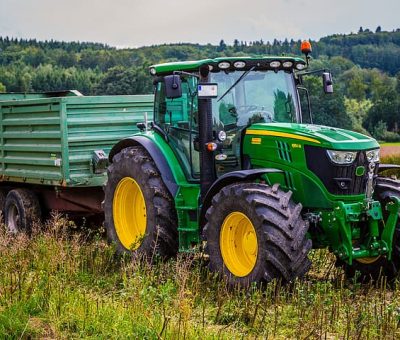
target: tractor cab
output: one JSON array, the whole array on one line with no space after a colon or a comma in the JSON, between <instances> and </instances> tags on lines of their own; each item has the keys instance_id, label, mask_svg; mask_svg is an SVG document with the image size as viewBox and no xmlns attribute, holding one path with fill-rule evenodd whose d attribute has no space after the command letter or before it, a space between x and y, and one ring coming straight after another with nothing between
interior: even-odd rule
<instances>
[{"instance_id":1,"label":"tractor cab","mask_svg":"<svg viewBox=\"0 0 400 340\"><path fill-rule=\"evenodd\" d=\"M215 157L215 169L218 175L249 167L247 160L242 157L241 142L245 129L255 123L302 123L302 116L297 88L298 81L295 72L304 69L306 65L302 59L281 57L277 58L221 58L217 59L156 65L151 68L151 72L155 77L155 108L154 123L168 138L189 180L198 180L200 176L199 137L199 99L206 98L212 118L212 134L218 148Z\"/></svg>"}]
</instances>

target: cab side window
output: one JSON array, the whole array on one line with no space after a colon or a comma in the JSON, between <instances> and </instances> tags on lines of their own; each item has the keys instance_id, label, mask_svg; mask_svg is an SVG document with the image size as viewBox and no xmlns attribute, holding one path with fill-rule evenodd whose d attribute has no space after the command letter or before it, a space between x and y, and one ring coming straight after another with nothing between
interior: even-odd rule
<instances>
[{"instance_id":1,"label":"cab side window","mask_svg":"<svg viewBox=\"0 0 400 340\"><path fill-rule=\"evenodd\" d=\"M171 146L181 163L186 174L189 179L194 179L198 177L199 173L199 157L198 152L194 150L193 141L197 134L197 98L194 93L195 85L192 77L182 81L182 97L171 99L166 98L165 93L165 82L158 82L156 86L155 111L155 123L166 132L169 138Z\"/></svg>"}]
</instances>

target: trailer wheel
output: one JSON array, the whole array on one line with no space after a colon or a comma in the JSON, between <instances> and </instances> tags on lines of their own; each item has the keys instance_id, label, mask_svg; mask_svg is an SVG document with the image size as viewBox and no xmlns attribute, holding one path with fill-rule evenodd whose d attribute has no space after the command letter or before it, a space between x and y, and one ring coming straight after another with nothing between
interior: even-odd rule
<instances>
[{"instance_id":1,"label":"trailer wheel","mask_svg":"<svg viewBox=\"0 0 400 340\"><path fill-rule=\"evenodd\" d=\"M367 282L371 280L377 281L381 277L386 276L390 280L396 277L400 269L400 216L399 216L393 238L393 243L392 260L389 262L385 256L379 256L374 258L370 258L355 260L351 266L342 262L338 262L343 268L347 277L356 279L361 282ZM380 201L383 209L383 216L386 221L388 214L383 207L390 201L390 197L393 196L400 198L400 181L395 180L383 177L378 177L377 180L374 193L374 199Z\"/></svg>"},{"instance_id":2,"label":"trailer wheel","mask_svg":"<svg viewBox=\"0 0 400 340\"><path fill-rule=\"evenodd\" d=\"M105 198L104 207L106 228L109 241L116 244L116 249L119 254L128 253L145 257L151 260L154 256L166 258L176 255L178 248L177 217L173 199L167 189L162 179L159 171L151 157L143 147L136 146L124 149L113 157L113 162L108 168L108 179L105 188Z\"/></svg>"},{"instance_id":3,"label":"trailer wheel","mask_svg":"<svg viewBox=\"0 0 400 340\"><path fill-rule=\"evenodd\" d=\"M12 190L7 194L5 201L4 213L5 217L5 223L10 233L14 233L25 232L23 233L31 234L33 222L39 222L41 217L41 211L38 199L34 192L30 190L21 188Z\"/></svg>"},{"instance_id":4,"label":"trailer wheel","mask_svg":"<svg viewBox=\"0 0 400 340\"><path fill-rule=\"evenodd\" d=\"M4 189L0 189L0 222L4 222L4 211L6 196L6 191Z\"/></svg>"},{"instance_id":5,"label":"trailer wheel","mask_svg":"<svg viewBox=\"0 0 400 340\"><path fill-rule=\"evenodd\" d=\"M308 226L300 215L302 208L301 204L295 204L291 199L292 192L285 192L279 189L278 184L272 187L262 184L248 183L232 184L224 188L214 197L211 205L206 214L207 223L204 229L204 236L206 243L206 252L209 256L210 264L210 270L218 273L225 278L230 286L248 287L252 282L260 283L278 279L288 283L298 277L302 277L309 269L311 263L308 257L308 253L311 248L311 241L306 238Z\"/></svg>"}]
</instances>

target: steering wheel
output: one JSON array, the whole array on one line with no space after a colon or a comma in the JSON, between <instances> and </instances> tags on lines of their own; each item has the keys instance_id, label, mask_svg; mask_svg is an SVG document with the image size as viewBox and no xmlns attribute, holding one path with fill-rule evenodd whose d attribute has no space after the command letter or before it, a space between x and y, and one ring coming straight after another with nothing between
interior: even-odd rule
<instances>
[{"instance_id":1,"label":"steering wheel","mask_svg":"<svg viewBox=\"0 0 400 340\"><path fill-rule=\"evenodd\" d=\"M258 106L256 105L242 105L240 106L235 106L231 107L228 111L232 114L238 115L238 112L244 113L257 110Z\"/></svg>"},{"instance_id":2,"label":"steering wheel","mask_svg":"<svg viewBox=\"0 0 400 340\"><path fill-rule=\"evenodd\" d=\"M249 123L264 122L273 122L274 115L271 111L266 110L262 107L255 105L244 106L234 107L228 110L233 116L238 118L237 125L248 125Z\"/></svg>"}]
</instances>

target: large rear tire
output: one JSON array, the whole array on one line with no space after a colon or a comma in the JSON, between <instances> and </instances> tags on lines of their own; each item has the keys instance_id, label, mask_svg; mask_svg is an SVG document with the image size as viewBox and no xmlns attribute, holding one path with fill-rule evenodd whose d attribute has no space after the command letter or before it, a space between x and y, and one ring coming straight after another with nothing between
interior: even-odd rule
<instances>
[{"instance_id":1,"label":"large rear tire","mask_svg":"<svg viewBox=\"0 0 400 340\"><path fill-rule=\"evenodd\" d=\"M116 244L116 249L119 254L130 253L136 256L143 256L150 260L156 257L167 258L176 255L178 250L177 217L173 199L168 191L154 162L145 149L141 145L124 149L113 157L113 162L108 169L108 179L105 188L105 200L104 204L105 224L109 241Z\"/></svg>"},{"instance_id":2,"label":"large rear tire","mask_svg":"<svg viewBox=\"0 0 400 340\"><path fill-rule=\"evenodd\" d=\"M307 254L311 248L311 241L306 238L308 226L301 216L302 204L295 204L291 198L292 193L280 190L278 184L271 187L263 184L249 183L240 183L224 187L213 199L212 204L206 214L207 223L204 229L204 237L206 241L206 252L209 256L210 270L218 273L226 278L230 286L248 287L253 282L258 283L269 282L274 279L278 279L288 283L298 277L302 277L309 269L311 264Z\"/></svg>"},{"instance_id":3,"label":"large rear tire","mask_svg":"<svg viewBox=\"0 0 400 340\"><path fill-rule=\"evenodd\" d=\"M381 256L369 259L355 260L351 266L347 264L341 264L347 277L356 279L361 282L367 282L372 280L376 281L385 276L390 280L396 277L400 269L400 216L399 216L393 238L392 255L392 259L390 262L385 256ZM374 194L374 199L379 201L381 203L384 220L388 218L388 213L385 209L386 204L390 201L390 197L393 196L400 199L400 181L395 180L383 177L378 177L376 183Z\"/></svg>"}]
</instances>

